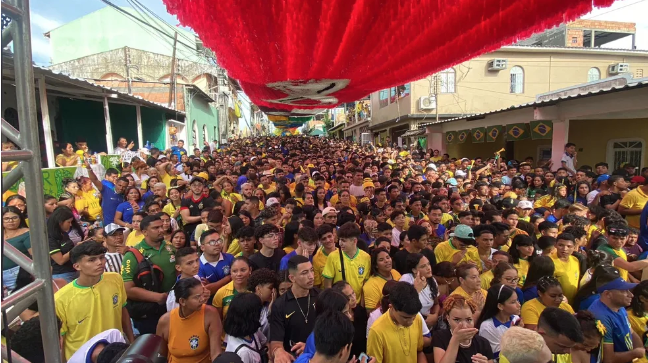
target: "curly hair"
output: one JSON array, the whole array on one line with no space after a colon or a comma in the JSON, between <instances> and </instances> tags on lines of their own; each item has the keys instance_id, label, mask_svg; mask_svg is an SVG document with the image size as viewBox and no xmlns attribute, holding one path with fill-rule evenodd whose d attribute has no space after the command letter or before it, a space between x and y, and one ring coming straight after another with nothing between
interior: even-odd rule
<instances>
[{"instance_id":1,"label":"curly hair","mask_svg":"<svg viewBox=\"0 0 648 363\"><path fill-rule=\"evenodd\" d=\"M279 285L279 279L276 272L272 270L266 268L263 268L253 271L248 280L247 287L249 291L254 292L256 287L262 285L271 284L273 289L278 289Z\"/></svg>"},{"instance_id":2,"label":"curly hair","mask_svg":"<svg viewBox=\"0 0 648 363\"><path fill-rule=\"evenodd\" d=\"M453 309L458 308L458 309L469 308L474 315L477 308L476 304L470 300L465 299L463 296L456 294L452 294L446 298L443 304L443 309L446 315Z\"/></svg>"}]
</instances>

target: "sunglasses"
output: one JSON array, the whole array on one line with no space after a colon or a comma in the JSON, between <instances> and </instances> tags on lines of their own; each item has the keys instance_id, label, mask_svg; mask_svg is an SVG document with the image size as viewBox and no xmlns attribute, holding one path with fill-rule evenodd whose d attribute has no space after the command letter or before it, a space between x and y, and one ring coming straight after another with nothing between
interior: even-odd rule
<instances>
[{"instance_id":1,"label":"sunglasses","mask_svg":"<svg viewBox=\"0 0 648 363\"><path fill-rule=\"evenodd\" d=\"M608 228L608 234L621 237L624 237L628 235L628 231L626 229L612 228Z\"/></svg>"}]
</instances>

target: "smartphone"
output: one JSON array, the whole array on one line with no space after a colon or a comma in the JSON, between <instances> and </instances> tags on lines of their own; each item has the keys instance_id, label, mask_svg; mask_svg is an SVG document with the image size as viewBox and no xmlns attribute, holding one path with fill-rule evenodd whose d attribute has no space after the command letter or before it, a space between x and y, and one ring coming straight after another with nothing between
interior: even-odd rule
<instances>
[{"instance_id":1,"label":"smartphone","mask_svg":"<svg viewBox=\"0 0 648 363\"><path fill-rule=\"evenodd\" d=\"M364 352L359 355L358 360L359 363L367 363L372 359Z\"/></svg>"}]
</instances>

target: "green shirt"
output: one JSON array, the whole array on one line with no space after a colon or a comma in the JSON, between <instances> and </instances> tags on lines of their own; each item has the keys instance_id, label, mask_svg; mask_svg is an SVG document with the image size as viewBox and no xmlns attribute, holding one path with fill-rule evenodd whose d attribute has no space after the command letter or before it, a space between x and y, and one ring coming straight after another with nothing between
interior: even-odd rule
<instances>
[{"instance_id":1,"label":"green shirt","mask_svg":"<svg viewBox=\"0 0 648 363\"><path fill-rule=\"evenodd\" d=\"M164 276L162 283L163 292L169 292L173 287L176 281L175 258L175 248L164 240L161 244L159 250L154 249L143 240L133 247L139 250L144 257L149 257L152 263L156 265L162 269ZM137 260L133 253L127 252L124 256L122 264L121 274L124 282L134 281L137 270Z\"/></svg>"}]
</instances>

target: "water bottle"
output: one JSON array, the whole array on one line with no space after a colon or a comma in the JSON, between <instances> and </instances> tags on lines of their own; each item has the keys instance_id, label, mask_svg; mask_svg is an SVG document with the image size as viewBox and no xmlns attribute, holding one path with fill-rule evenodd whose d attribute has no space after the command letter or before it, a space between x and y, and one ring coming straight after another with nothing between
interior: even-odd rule
<instances>
[{"instance_id":1,"label":"water bottle","mask_svg":"<svg viewBox=\"0 0 648 363\"><path fill-rule=\"evenodd\" d=\"M147 139L145 146L145 148L150 150L151 146L148 140Z\"/></svg>"},{"instance_id":2,"label":"water bottle","mask_svg":"<svg viewBox=\"0 0 648 363\"><path fill-rule=\"evenodd\" d=\"M103 222L101 216L102 215L97 215L96 218L95 224L96 228L102 228L103 226Z\"/></svg>"}]
</instances>

